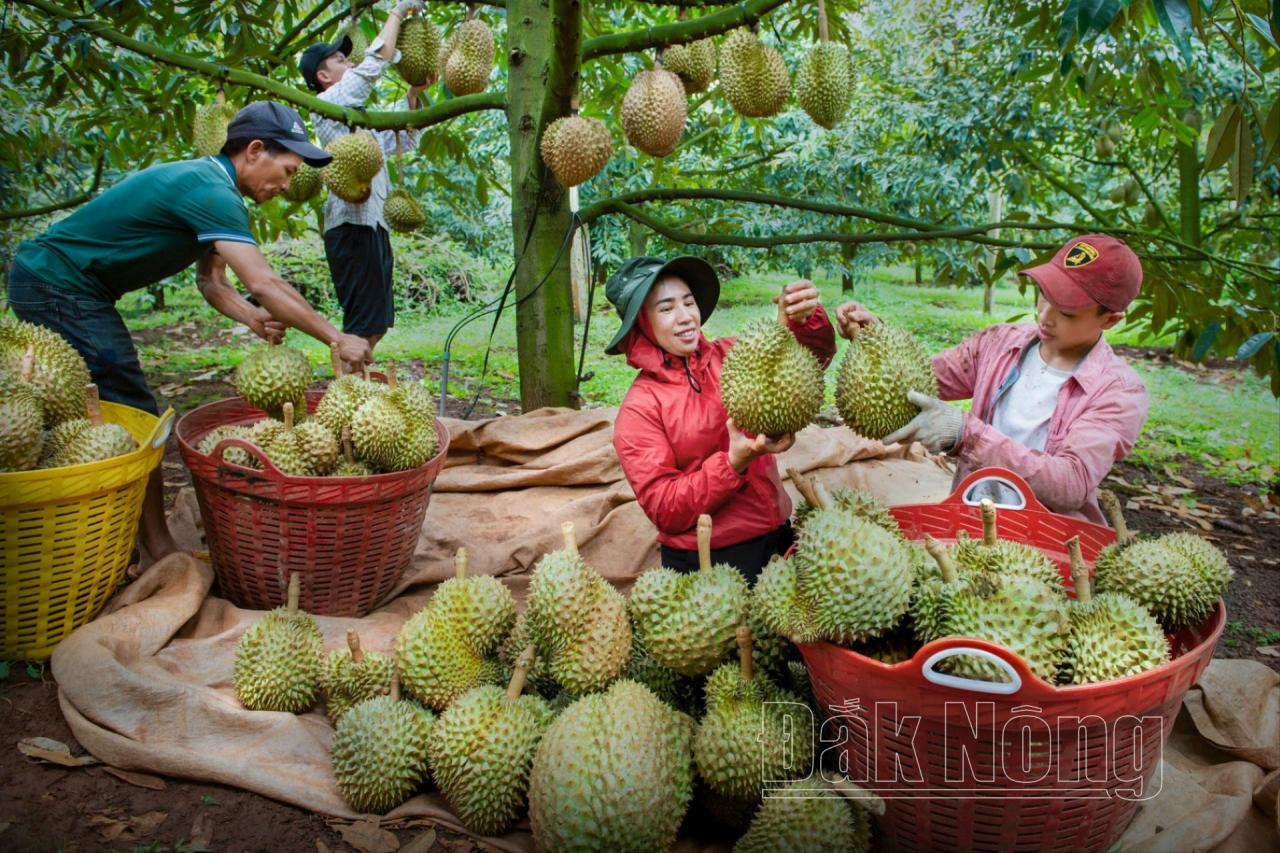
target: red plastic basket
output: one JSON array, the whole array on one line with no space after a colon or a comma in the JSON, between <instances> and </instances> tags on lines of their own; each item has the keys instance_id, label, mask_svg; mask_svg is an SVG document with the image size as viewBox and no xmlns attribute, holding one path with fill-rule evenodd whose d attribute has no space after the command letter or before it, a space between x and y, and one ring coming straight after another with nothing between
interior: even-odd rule
<instances>
[{"instance_id":1,"label":"red plastic basket","mask_svg":"<svg viewBox=\"0 0 1280 853\"><path fill-rule=\"evenodd\" d=\"M824 641L800 646L818 702L830 711L822 740L840 744L843 774L886 799L882 836L886 850L1067 851L1106 851L1125 830L1140 803L1159 790L1154 774L1184 695L1207 666L1227 618L1221 601L1204 625L1169 636L1174 659L1154 670L1097 684L1059 687L1038 679L1018 656L998 645L976 639L946 638L925 645L908 661L890 665ZM890 508L908 536L952 539L959 528L981 534L980 510L964 498L976 482L997 476L1022 494L1022 507L997 509L1001 537L1026 541L1064 562L1063 540L1079 533L1084 554L1090 561L1115 533L1104 527L1048 513L1017 474L1001 469L984 469L968 477L951 497L935 505L907 505ZM974 681L936 672L938 662L959 653L986 656L1006 671L1008 682Z\"/></svg>"},{"instance_id":2,"label":"red plastic basket","mask_svg":"<svg viewBox=\"0 0 1280 853\"><path fill-rule=\"evenodd\" d=\"M205 404L182 416L175 430L185 463L191 472L214 569L222 594L241 608L270 609L284 603L289 576L301 573L301 608L320 615L363 616L372 610L395 586L412 559L429 502L431 485L444 464L450 436L441 421L434 421L440 450L432 460L412 470L358 477L296 477L283 474L252 445L239 439L223 439L209 456L195 449L206 433L222 424L245 424L261 419L266 413L237 398ZM261 459L263 471L228 462L221 457L229 447L240 447ZM322 393L307 393L308 410L314 412Z\"/></svg>"}]
</instances>

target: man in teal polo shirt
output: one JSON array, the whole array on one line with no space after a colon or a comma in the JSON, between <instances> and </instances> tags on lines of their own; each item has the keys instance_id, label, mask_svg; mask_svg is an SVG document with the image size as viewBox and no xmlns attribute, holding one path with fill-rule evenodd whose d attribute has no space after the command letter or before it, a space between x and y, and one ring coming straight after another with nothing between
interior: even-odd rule
<instances>
[{"instance_id":1,"label":"man in teal polo shirt","mask_svg":"<svg viewBox=\"0 0 1280 853\"><path fill-rule=\"evenodd\" d=\"M198 289L211 306L268 340L277 340L292 326L328 344L337 343L342 359L357 365L371 360L370 345L361 337L342 334L270 267L251 234L245 196L261 204L282 193L302 161L319 168L332 158L313 143L297 112L275 102L256 102L242 109L228 126L226 145L218 156L156 165L136 173L53 225L46 233L20 245L9 274L9 304L17 316L57 331L82 354L103 399L158 413L129 334L114 304L121 296L170 276L195 263ZM177 549L164 518L162 477L158 469L149 483L140 531L144 562L154 561ZM226 276L229 265L261 308L242 298Z\"/></svg>"}]
</instances>

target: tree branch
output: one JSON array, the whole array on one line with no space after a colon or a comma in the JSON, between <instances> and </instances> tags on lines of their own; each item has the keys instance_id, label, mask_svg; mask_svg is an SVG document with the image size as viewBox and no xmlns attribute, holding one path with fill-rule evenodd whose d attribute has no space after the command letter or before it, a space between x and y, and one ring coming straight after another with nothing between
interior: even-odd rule
<instances>
[{"instance_id":1,"label":"tree branch","mask_svg":"<svg viewBox=\"0 0 1280 853\"><path fill-rule=\"evenodd\" d=\"M271 52L277 55L283 55L286 49L289 48L302 31L331 5L327 2L317 2L310 12L300 20L278 40ZM373 5L376 0L356 0L347 12L341 14L355 14L362 8Z\"/></svg>"},{"instance_id":2,"label":"tree branch","mask_svg":"<svg viewBox=\"0 0 1280 853\"><path fill-rule=\"evenodd\" d=\"M36 8L51 16L72 22L72 27L159 62L203 74L214 80L223 80L270 93L280 100L302 108L315 115L336 120L348 125L380 129L424 128L466 113L490 109L506 110L506 98L503 92L488 92L449 99L426 108L404 111L369 111L359 108L341 107L301 90L265 76L164 49L125 35L98 21L81 17L74 12L47 0L16 0L21 4Z\"/></svg>"},{"instance_id":3,"label":"tree branch","mask_svg":"<svg viewBox=\"0 0 1280 853\"><path fill-rule=\"evenodd\" d=\"M5 211L0 211L0 221L5 221L42 215L77 206L87 202L95 195L100 187L104 170L105 154L100 153L95 166L94 178L89 189L83 193L63 201L38 207Z\"/></svg>"},{"instance_id":4,"label":"tree branch","mask_svg":"<svg viewBox=\"0 0 1280 853\"><path fill-rule=\"evenodd\" d=\"M1088 201L1077 191L1051 171L1046 165L1020 145L1012 142L1012 149L1030 165L1042 174L1057 188L1072 198L1088 213L1098 222L1110 226L1112 221Z\"/></svg>"},{"instance_id":5,"label":"tree branch","mask_svg":"<svg viewBox=\"0 0 1280 853\"><path fill-rule=\"evenodd\" d=\"M639 52L652 48L684 43L724 33L759 20L763 15L784 4L788 0L743 0L732 8L680 22L601 36L586 40L583 44L582 56L583 62L613 54Z\"/></svg>"}]
</instances>

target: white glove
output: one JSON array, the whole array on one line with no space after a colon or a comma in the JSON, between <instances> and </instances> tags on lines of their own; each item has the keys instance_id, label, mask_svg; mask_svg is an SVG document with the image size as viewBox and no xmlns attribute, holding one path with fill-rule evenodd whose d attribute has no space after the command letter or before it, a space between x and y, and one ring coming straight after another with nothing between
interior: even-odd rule
<instances>
[{"instance_id":1,"label":"white glove","mask_svg":"<svg viewBox=\"0 0 1280 853\"><path fill-rule=\"evenodd\" d=\"M403 20L410 11L421 13L424 8L423 0L399 0L391 10L391 14L395 14Z\"/></svg>"},{"instance_id":2,"label":"white glove","mask_svg":"<svg viewBox=\"0 0 1280 853\"><path fill-rule=\"evenodd\" d=\"M963 411L932 396L915 391L908 391L907 395L910 402L919 407L922 411L906 425L881 439L884 444L920 442L931 452L945 452L953 448L959 439L963 430Z\"/></svg>"}]
</instances>

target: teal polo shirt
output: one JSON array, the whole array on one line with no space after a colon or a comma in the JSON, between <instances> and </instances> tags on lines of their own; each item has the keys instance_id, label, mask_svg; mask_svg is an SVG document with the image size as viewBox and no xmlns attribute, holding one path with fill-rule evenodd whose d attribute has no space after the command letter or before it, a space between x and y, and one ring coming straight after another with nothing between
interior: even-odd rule
<instances>
[{"instance_id":1,"label":"teal polo shirt","mask_svg":"<svg viewBox=\"0 0 1280 853\"><path fill-rule=\"evenodd\" d=\"M66 291L114 302L129 291L141 289L185 269L208 253L216 240L256 244L251 233L247 206L235 184L235 169L229 158L220 155L193 160L154 165L129 177L52 226L46 233L20 245L14 261L40 281Z\"/></svg>"}]
</instances>

